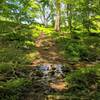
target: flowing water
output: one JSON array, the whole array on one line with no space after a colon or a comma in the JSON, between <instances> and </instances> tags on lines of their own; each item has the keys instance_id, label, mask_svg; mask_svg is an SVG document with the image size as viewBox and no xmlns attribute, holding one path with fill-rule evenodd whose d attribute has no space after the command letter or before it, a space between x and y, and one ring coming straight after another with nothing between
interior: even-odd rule
<instances>
[{"instance_id":1,"label":"flowing water","mask_svg":"<svg viewBox=\"0 0 100 100\"><path fill-rule=\"evenodd\" d=\"M39 77L35 80L37 81L38 80L40 81L35 84L35 88L33 87L34 89L33 90L37 88L40 88L34 92L36 93L32 92L30 93L30 97L29 95L27 100L66 100L63 95L59 96L60 95L51 95L52 92L52 94L57 93L62 93L63 90L66 89L64 80L64 76L63 67L65 67L61 64L44 64L42 65L41 65L34 67L34 71L39 73L35 75L37 76L35 77ZM41 76L40 74L41 72Z\"/></svg>"},{"instance_id":2,"label":"flowing water","mask_svg":"<svg viewBox=\"0 0 100 100\"><path fill-rule=\"evenodd\" d=\"M41 65L35 68L35 70L41 71L40 72L44 75L41 77L47 79L50 78L52 80L58 76L59 76L59 77L64 75L63 70L62 71L63 65L61 64L43 64L45 65Z\"/></svg>"}]
</instances>

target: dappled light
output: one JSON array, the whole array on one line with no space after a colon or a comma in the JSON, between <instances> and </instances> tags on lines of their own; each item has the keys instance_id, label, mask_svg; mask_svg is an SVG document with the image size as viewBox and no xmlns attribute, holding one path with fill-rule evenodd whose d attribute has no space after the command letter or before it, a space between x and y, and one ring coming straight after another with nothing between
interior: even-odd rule
<instances>
[{"instance_id":1,"label":"dappled light","mask_svg":"<svg viewBox=\"0 0 100 100\"><path fill-rule=\"evenodd\" d=\"M100 0L0 0L0 100L100 100Z\"/></svg>"}]
</instances>

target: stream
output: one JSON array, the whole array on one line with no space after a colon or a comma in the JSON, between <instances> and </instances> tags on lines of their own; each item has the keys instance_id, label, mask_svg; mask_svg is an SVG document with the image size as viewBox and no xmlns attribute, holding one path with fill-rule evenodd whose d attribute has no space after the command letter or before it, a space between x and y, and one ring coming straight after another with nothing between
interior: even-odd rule
<instances>
[{"instance_id":1,"label":"stream","mask_svg":"<svg viewBox=\"0 0 100 100\"><path fill-rule=\"evenodd\" d=\"M41 80L45 79L44 80L46 81L51 82L59 82L64 81L65 74L66 72L70 72L71 71L70 67L67 67L62 64L42 64L44 65L40 65L33 67L33 70L35 74L35 78L37 78Z\"/></svg>"},{"instance_id":2,"label":"stream","mask_svg":"<svg viewBox=\"0 0 100 100\"><path fill-rule=\"evenodd\" d=\"M47 64L46 65L42 65L38 67L40 68L36 69L40 71L43 73L43 77L41 78L46 78L51 77L51 79L55 77L56 79L57 75L63 76L63 72L62 69L63 65L59 64L53 64L55 65Z\"/></svg>"},{"instance_id":3,"label":"stream","mask_svg":"<svg viewBox=\"0 0 100 100\"><path fill-rule=\"evenodd\" d=\"M31 91L27 97L29 97L25 100L67 100L65 99L60 99L65 97L63 95L59 96L60 95L53 95L56 93L60 94L61 93L65 92L67 88L64 80L65 76L65 72L69 72L67 71L71 70L66 67L63 66L65 65L59 64L42 64L44 65L40 65L33 67L33 79L34 83L33 81L33 86Z\"/></svg>"}]
</instances>

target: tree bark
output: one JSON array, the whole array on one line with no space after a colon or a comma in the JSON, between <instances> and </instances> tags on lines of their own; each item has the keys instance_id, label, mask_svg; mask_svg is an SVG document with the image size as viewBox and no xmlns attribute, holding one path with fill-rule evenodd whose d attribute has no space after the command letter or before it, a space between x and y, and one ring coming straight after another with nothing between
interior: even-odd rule
<instances>
[{"instance_id":1,"label":"tree bark","mask_svg":"<svg viewBox=\"0 0 100 100\"><path fill-rule=\"evenodd\" d=\"M72 7L71 9L71 4L68 4L67 6L67 10L68 20L68 24L70 32L71 34L72 30L72 9L71 11Z\"/></svg>"},{"instance_id":2,"label":"tree bark","mask_svg":"<svg viewBox=\"0 0 100 100\"><path fill-rule=\"evenodd\" d=\"M56 11L55 24L55 31L59 32L60 30L60 26L61 22L60 24L61 18L61 11L60 4L60 0L56 0Z\"/></svg>"}]
</instances>

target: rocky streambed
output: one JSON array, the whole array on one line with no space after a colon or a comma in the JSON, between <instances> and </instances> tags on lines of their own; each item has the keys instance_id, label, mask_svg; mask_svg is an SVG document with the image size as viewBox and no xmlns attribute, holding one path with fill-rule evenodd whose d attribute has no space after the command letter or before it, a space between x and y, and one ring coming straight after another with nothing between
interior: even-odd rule
<instances>
[{"instance_id":1,"label":"rocky streambed","mask_svg":"<svg viewBox=\"0 0 100 100\"><path fill-rule=\"evenodd\" d=\"M31 72L29 76L32 81L31 92L27 93L29 94L27 95L26 96L27 99L25 100L36 100L35 98L37 98L37 100L56 100L56 99L49 99L52 98L56 98L56 96L50 94L58 93L58 94L60 93L61 94L65 92L65 90L66 92L68 88L68 84L64 81L65 76L65 72L69 72L71 69L68 68L63 66L62 64L44 64L42 65L34 66L32 67L33 71ZM58 96L57 96L57 98L61 98ZM44 99L45 98L47 99ZM60 99L57 99L58 100Z\"/></svg>"}]
</instances>

